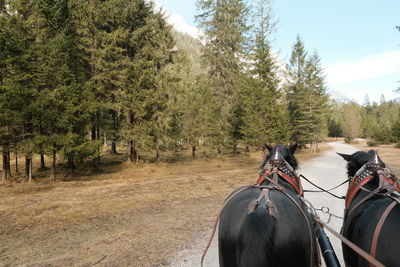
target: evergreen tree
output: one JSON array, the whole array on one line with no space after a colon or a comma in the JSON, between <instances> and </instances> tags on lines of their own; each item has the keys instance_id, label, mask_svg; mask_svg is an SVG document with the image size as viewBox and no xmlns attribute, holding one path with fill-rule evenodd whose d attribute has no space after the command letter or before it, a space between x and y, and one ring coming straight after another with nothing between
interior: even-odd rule
<instances>
[{"instance_id":1,"label":"evergreen tree","mask_svg":"<svg viewBox=\"0 0 400 267\"><path fill-rule=\"evenodd\" d=\"M18 112L19 108L17 105L15 97L17 97L16 93L13 89L13 76L12 70L20 52L19 41L20 38L12 38L16 33L16 28L13 27L15 19L7 10L5 3L1 3L0 8L0 111L0 141L2 156L3 174L3 183L7 182L11 175L10 160L11 140L20 123L20 117Z\"/></svg>"},{"instance_id":2,"label":"evergreen tree","mask_svg":"<svg viewBox=\"0 0 400 267\"><path fill-rule=\"evenodd\" d=\"M87 139L88 128L90 121L90 114L88 109L89 103L89 93L84 85L88 78L88 64L85 55L80 47L81 43L77 31L77 27L74 13L78 11L71 8L68 0L59 0L55 1L45 0L37 0L35 8L36 39L35 47L37 66L37 83L40 96L36 102L39 111L35 137L36 152L42 155L45 153L53 156L51 177L55 180L56 156L60 151L68 162L70 168L74 169L75 165L84 159L98 153L99 143Z\"/></svg>"},{"instance_id":3,"label":"evergreen tree","mask_svg":"<svg viewBox=\"0 0 400 267\"><path fill-rule=\"evenodd\" d=\"M247 145L256 145L260 147L266 143L283 143L288 141L286 135L282 136L282 131L288 132L287 124L285 123L282 111L286 110L279 87L280 81L277 74L279 71L273 54L271 49L270 36L275 30L276 23L272 16L272 11L271 2L266 0L260 0L256 16L258 25L256 28L252 42L252 55L251 59L253 63L252 69L247 86L243 86L243 90L242 95L244 112L243 117L243 124L242 131L244 139Z\"/></svg>"},{"instance_id":4,"label":"evergreen tree","mask_svg":"<svg viewBox=\"0 0 400 267\"><path fill-rule=\"evenodd\" d=\"M309 126L309 121L307 109L307 104L309 101L309 91L306 85L306 80L307 76L306 72L307 58L307 54L303 42L298 35L293 48L288 68L289 73L288 78L289 82L288 83L287 94L290 123L292 126L292 135L291 139L296 142L302 147L310 141Z\"/></svg>"},{"instance_id":5,"label":"evergreen tree","mask_svg":"<svg viewBox=\"0 0 400 267\"><path fill-rule=\"evenodd\" d=\"M2 75L1 97L6 117L1 118L2 136L6 135L3 145L3 160L5 168L3 175L6 180L10 174L10 170L9 166L11 144L14 140L14 149L19 142L18 146L25 155L26 168L25 169L27 178L31 181L32 175L31 176L32 164L31 158L34 151L34 127L37 116L37 111L35 106L35 102L38 96L35 77L35 65L34 61L35 57L34 42L34 28L31 21L33 10L33 3L20 0L8 2L4 7L1 14L2 26L8 27L1 30L3 37L10 36L9 40L3 39L4 55L1 59Z\"/></svg>"},{"instance_id":6,"label":"evergreen tree","mask_svg":"<svg viewBox=\"0 0 400 267\"><path fill-rule=\"evenodd\" d=\"M208 80L207 85L213 90L213 99L209 101L213 106L214 125L210 138L217 147L220 156L222 156L223 148L228 145L232 145L234 152L237 145L239 119L236 107L239 105L238 98L238 92L240 88L242 79L241 64L240 60L244 58L244 52L246 41L245 35L248 30L246 23L246 16L248 13L248 8L243 0L199 0L197 3L201 12L197 17L199 27L205 32L205 47L203 51L203 64L207 70Z\"/></svg>"},{"instance_id":7,"label":"evergreen tree","mask_svg":"<svg viewBox=\"0 0 400 267\"><path fill-rule=\"evenodd\" d=\"M173 58L175 42L174 41L171 32L171 26L167 25L163 15L156 12L152 17L154 25L154 37L157 42L153 47L154 51L153 62L156 71L155 76L156 86L152 89L153 95L149 102L151 109L150 113L151 117L150 121L151 125L151 134L153 139L156 155L156 161L160 161L160 149L165 148L169 138L168 135L170 128L170 121L172 113L173 97L173 85L179 77L175 76L175 73L169 68L173 63Z\"/></svg>"},{"instance_id":8,"label":"evergreen tree","mask_svg":"<svg viewBox=\"0 0 400 267\"><path fill-rule=\"evenodd\" d=\"M318 144L327 133L327 120L329 109L328 103L329 99L329 95L327 93L326 84L319 57L316 51L307 59L306 66L306 78L305 83L307 90L308 98L306 104L306 109L308 121L308 128L310 144L310 151L318 151Z\"/></svg>"},{"instance_id":9,"label":"evergreen tree","mask_svg":"<svg viewBox=\"0 0 400 267\"><path fill-rule=\"evenodd\" d=\"M307 58L307 53L300 37L298 36L293 48L289 66L289 82L287 96L289 103L289 109L290 119L292 126L292 139L297 142L301 146L305 146L305 144L310 143L310 150L318 150L318 144L321 140L323 136L327 134L327 123L329 107L329 96L327 92L325 79L319 57L316 51Z\"/></svg>"},{"instance_id":10,"label":"evergreen tree","mask_svg":"<svg viewBox=\"0 0 400 267\"><path fill-rule=\"evenodd\" d=\"M155 12L152 4L146 1L132 1L124 4L125 8L123 14L127 15L124 27L129 30L124 43L126 51L126 56L129 62L126 78L123 87L119 92L118 99L124 119L122 125L121 137L128 143L128 155L129 160L138 162L139 158L139 150L155 147L157 151L163 141L164 135L167 131L167 123L164 124L162 114L166 109L166 101L168 101L168 75L165 71L165 67L171 62L174 44L170 31L170 27L166 25L165 19L161 13Z\"/></svg>"}]
</instances>

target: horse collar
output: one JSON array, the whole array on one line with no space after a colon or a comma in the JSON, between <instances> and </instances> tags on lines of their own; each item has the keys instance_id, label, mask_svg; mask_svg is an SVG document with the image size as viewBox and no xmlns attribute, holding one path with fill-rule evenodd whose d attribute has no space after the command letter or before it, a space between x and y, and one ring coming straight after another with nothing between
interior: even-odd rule
<instances>
[{"instance_id":1,"label":"horse collar","mask_svg":"<svg viewBox=\"0 0 400 267\"><path fill-rule=\"evenodd\" d=\"M346 196L345 204L346 210L350 206L353 200L356 195L364 185L371 181L376 175L379 175L380 182L380 186L376 190L377 192L384 189L382 184L388 184L393 187L394 186L396 191L400 191L400 187L390 169L382 167L377 161L372 163L367 163L358 170L354 177L351 179Z\"/></svg>"},{"instance_id":2,"label":"horse collar","mask_svg":"<svg viewBox=\"0 0 400 267\"><path fill-rule=\"evenodd\" d=\"M285 181L290 184L298 195L303 196L303 189L301 185L300 180L293 168L288 164L286 160L282 159L278 159L280 160L275 160L274 159L273 164L269 163L267 163L265 167L261 169L259 178L257 181L256 185L261 185L264 181L269 180L265 178L268 177L272 174L274 174L279 177L280 177Z\"/></svg>"}]
</instances>

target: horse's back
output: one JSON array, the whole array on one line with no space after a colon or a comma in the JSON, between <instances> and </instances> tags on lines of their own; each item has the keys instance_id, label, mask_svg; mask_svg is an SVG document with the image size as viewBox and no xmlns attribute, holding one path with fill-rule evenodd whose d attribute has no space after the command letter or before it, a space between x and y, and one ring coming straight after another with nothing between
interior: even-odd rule
<instances>
[{"instance_id":1,"label":"horse's back","mask_svg":"<svg viewBox=\"0 0 400 267\"><path fill-rule=\"evenodd\" d=\"M220 265L227 267L244 266L248 267L263 266L310 266L310 251L310 235L309 224L300 210L287 196L277 190L271 190L270 195L276 214L276 218L273 218L268 212L268 207L263 199L257 208L252 212L248 214L248 209L250 202L256 199L260 193L260 189L252 188L244 191L233 197L225 206L221 214L219 230L219 243ZM298 197L292 193L293 198L298 202ZM310 220L308 213L306 213L308 220ZM313 232L311 238L314 238Z\"/></svg>"},{"instance_id":2,"label":"horse's back","mask_svg":"<svg viewBox=\"0 0 400 267\"><path fill-rule=\"evenodd\" d=\"M393 200L386 198L387 199L376 200L364 209L356 210L346 221L343 227L343 234L362 249L370 253L371 251L371 246L375 231L382 215L388 206ZM376 251L376 259L383 263L386 266L400 266L400 230L399 226L400 218L400 206L398 203L387 216L384 221L377 240ZM343 252L347 266L370 266L369 262L368 262L351 249L344 245L343 248Z\"/></svg>"}]
</instances>

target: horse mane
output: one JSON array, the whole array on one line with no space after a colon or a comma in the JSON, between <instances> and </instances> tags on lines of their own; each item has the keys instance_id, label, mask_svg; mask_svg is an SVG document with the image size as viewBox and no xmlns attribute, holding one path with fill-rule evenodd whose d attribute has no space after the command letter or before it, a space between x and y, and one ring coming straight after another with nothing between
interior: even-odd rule
<instances>
[{"instance_id":1,"label":"horse mane","mask_svg":"<svg viewBox=\"0 0 400 267\"><path fill-rule=\"evenodd\" d=\"M281 145L277 145L277 146L270 148L268 148L269 152L269 153L266 157L262 165L262 167L269 161L276 152L278 150L284 159L292 166L294 170L298 169L298 162L288 146Z\"/></svg>"}]
</instances>

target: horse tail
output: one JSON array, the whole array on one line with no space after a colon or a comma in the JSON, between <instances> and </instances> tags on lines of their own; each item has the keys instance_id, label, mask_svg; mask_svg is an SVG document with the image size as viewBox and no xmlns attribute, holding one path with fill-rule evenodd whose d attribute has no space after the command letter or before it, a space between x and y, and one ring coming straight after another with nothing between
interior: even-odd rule
<instances>
[{"instance_id":1,"label":"horse tail","mask_svg":"<svg viewBox=\"0 0 400 267\"><path fill-rule=\"evenodd\" d=\"M248 214L240 230L238 241L238 248L239 266L269 266L273 265L272 260L276 255L274 257L274 249L273 244L275 228L276 223L274 218L268 214L264 205L260 205L254 212Z\"/></svg>"}]
</instances>

